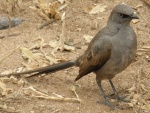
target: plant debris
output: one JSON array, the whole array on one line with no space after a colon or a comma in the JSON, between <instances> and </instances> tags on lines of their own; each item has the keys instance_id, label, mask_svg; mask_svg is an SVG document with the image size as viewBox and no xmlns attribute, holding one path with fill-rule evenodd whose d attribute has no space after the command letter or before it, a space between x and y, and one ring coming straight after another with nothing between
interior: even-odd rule
<instances>
[{"instance_id":1,"label":"plant debris","mask_svg":"<svg viewBox=\"0 0 150 113\"><path fill-rule=\"evenodd\" d=\"M53 100L58 101L56 100L63 101L69 101L76 102L80 102L82 101L78 98L67 98L62 96L55 93L52 93L56 96L50 96L46 94L36 90L36 89L31 86L25 89L29 89L34 92L31 92L32 97L40 98L48 100ZM29 93L25 92L28 94L31 94ZM34 93L35 93L35 94L34 95Z\"/></svg>"},{"instance_id":2,"label":"plant debris","mask_svg":"<svg viewBox=\"0 0 150 113\"><path fill-rule=\"evenodd\" d=\"M103 6L102 4L99 4L95 6L89 13L90 14L98 14L98 13L106 11L107 6Z\"/></svg>"},{"instance_id":3,"label":"plant debris","mask_svg":"<svg viewBox=\"0 0 150 113\"><path fill-rule=\"evenodd\" d=\"M46 2L46 0L34 0L33 3L33 5L29 7L33 10L36 11L38 15L42 17L42 18L47 20L51 19L60 20L61 18L60 12L59 11L58 2L57 1L53 2L49 3L51 2Z\"/></svg>"},{"instance_id":4,"label":"plant debris","mask_svg":"<svg viewBox=\"0 0 150 113\"><path fill-rule=\"evenodd\" d=\"M0 0L0 4L1 4L0 10L5 13L15 16L17 14L22 12L23 10L23 4L22 0Z\"/></svg>"},{"instance_id":5,"label":"plant debris","mask_svg":"<svg viewBox=\"0 0 150 113\"><path fill-rule=\"evenodd\" d=\"M87 43L91 43L90 42L93 38L93 36L87 35L83 35L83 37L86 41Z\"/></svg>"},{"instance_id":6,"label":"plant debris","mask_svg":"<svg viewBox=\"0 0 150 113\"><path fill-rule=\"evenodd\" d=\"M132 87L128 89L128 90L130 94L131 95L128 95L126 99L131 101L128 103L129 107L133 108L134 109L136 110L134 111L138 111L140 109L144 112L148 112L150 111L149 106L150 104L148 100L150 99L150 96L147 95L150 95L150 90L148 90L146 86L139 81L138 80L143 80L138 78L140 77L138 75L137 81L138 81L135 85L135 82Z\"/></svg>"},{"instance_id":7,"label":"plant debris","mask_svg":"<svg viewBox=\"0 0 150 113\"><path fill-rule=\"evenodd\" d=\"M2 96L6 96L8 92L8 91L5 84L1 81L0 82L0 92Z\"/></svg>"},{"instance_id":8,"label":"plant debris","mask_svg":"<svg viewBox=\"0 0 150 113\"><path fill-rule=\"evenodd\" d=\"M60 46L62 42L63 43L64 42L59 41L55 39L53 41L52 39L49 43L50 47L54 48L53 52L52 50L52 55L56 57L55 52L55 51L60 50L61 50ZM68 45L65 43L62 45L64 50L71 51L75 51L75 47L70 45Z\"/></svg>"}]
</instances>

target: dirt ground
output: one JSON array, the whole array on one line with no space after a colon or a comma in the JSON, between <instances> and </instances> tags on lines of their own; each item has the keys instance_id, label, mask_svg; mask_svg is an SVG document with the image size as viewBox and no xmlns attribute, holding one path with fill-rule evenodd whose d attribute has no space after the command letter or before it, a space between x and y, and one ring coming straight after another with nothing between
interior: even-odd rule
<instances>
[{"instance_id":1,"label":"dirt ground","mask_svg":"<svg viewBox=\"0 0 150 113\"><path fill-rule=\"evenodd\" d=\"M74 67L64 70L43 76L28 78L18 77L20 78L12 78L10 79L6 77L0 78L0 80L6 87L7 92L4 94L0 93L0 113L10 112L15 113L15 112L24 113L146 113L150 112L148 108L150 108L150 56L150 19L150 7L148 6L140 0L74 0L70 0L68 6L61 12L66 12L66 17L65 34L64 38L65 42L73 43L77 50L71 52L69 51L58 51L55 53L57 59L61 59L66 60L74 59L83 53L87 46L87 44L82 35L88 35L93 36L101 29L105 26L109 15L113 7L119 3L123 2L128 4L135 8L139 17L140 17L140 21L136 23L131 23L137 35L138 45L137 57L136 57L134 62L124 71L116 76L113 80L117 90L121 96L130 95L132 102L128 103L121 102L117 102L112 99L111 101L119 107L123 107L125 109L123 110L116 109L111 111L107 105L97 103L97 101L103 102L103 98L101 94L95 81L95 75L92 73L84 77L75 83L74 80L78 74L78 68ZM23 11L14 15L26 19L26 21L20 25L16 27L9 30L4 30L0 31L0 36L6 35L6 37L0 40L0 72L8 70L13 70L23 66L23 62L28 63L22 56L20 49L13 50L19 46L22 47L31 48L34 44L41 42L35 40L39 38L43 38L44 42L47 43L53 39L59 39L62 31L62 21L56 21L42 29L36 29L42 24L46 22L32 10L28 7L33 4L31 0L23 0ZM69 88L74 84L75 84L76 92L81 100L81 103L73 101L55 100L43 99L35 97L33 94L36 91L29 91L29 87L33 87L38 91L51 96L55 96L54 93L69 98L77 98L75 94ZM102 4L102 6L107 6L105 11L99 13L95 15L91 15L88 13L94 6L94 4ZM107 95L111 95L113 92L107 80L102 82L105 91ZM48 46L47 46L42 49L48 55L52 57L51 52L54 49ZM11 34L20 33L16 36L7 37L8 31L10 35ZM5 16L4 12L1 11L0 13ZM39 64L39 68L44 65ZM4 92L1 88L0 88L0 92ZM146 51L143 47L147 47Z\"/></svg>"}]
</instances>

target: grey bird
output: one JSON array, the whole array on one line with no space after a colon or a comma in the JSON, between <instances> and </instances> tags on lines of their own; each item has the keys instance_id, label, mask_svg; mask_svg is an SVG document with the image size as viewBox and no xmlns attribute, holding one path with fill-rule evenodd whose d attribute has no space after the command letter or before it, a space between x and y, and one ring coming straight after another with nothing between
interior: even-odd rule
<instances>
[{"instance_id":1,"label":"grey bird","mask_svg":"<svg viewBox=\"0 0 150 113\"><path fill-rule=\"evenodd\" d=\"M135 56L137 48L137 42L136 35L134 31L130 25L131 20L134 19L139 19L137 15L135 14L133 9L129 6L125 4L118 4L112 11L110 15L106 26L96 34L96 36L92 39L85 52L79 57L76 60L68 61L61 63L36 69L18 73L12 73L6 76L25 74L34 74L30 76L32 76L40 74L53 72L75 66L79 67L79 74L76 78L75 81L79 80L79 79L88 74L92 72L96 73L96 81L101 93L104 98L104 103L112 108L114 108L114 106L108 99L105 93L101 84L101 81L105 79L109 81L112 88L118 100L122 100L122 99L118 94L112 82L112 78L119 73L126 69L132 62Z\"/></svg>"},{"instance_id":2,"label":"grey bird","mask_svg":"<svg viewBox=\"0 0 150 113\"><path fill-rule=\"evenodd\" d=\"M20 24L25 21L24 19L20 18L10 18L10 21L9 18L0 16L0 30L8 29L10 24L12 28L13 27L14 27Z\"/></svg>"}]
</instances>

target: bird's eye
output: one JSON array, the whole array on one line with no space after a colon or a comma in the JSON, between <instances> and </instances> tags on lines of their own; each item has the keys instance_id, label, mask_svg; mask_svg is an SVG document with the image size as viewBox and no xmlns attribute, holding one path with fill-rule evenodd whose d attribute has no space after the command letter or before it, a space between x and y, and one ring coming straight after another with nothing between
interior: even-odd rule
<instances>
[{"instance_id":1,"label":"bird's eye","mask_svg":"<svg viewBox=\"0 0 150 113\"><path fill-rule=\"evenodd\" d=\"M119 13L119 16L122 18L128 18L129 16L125 14Z\"/></svg>"},{"instance_id":2,"label":"bird's eye","mask_svg":"<svg viewBox=\"0 0 150 113\"><path fill-rule=\"evenodd\" d=\"M119 16L122 17L123 17L123 14L119 13Z\"/></svg>"}]
</instances>

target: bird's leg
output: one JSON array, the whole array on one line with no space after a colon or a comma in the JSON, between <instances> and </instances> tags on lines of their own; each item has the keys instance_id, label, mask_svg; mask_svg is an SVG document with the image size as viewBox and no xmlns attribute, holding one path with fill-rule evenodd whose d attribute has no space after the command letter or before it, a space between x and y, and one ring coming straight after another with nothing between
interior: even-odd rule
<instances>
[{"instance_id":1,"label":"bird's leg","mask_svg":"<svg viewBox=\"0 0 150 113\"><path fill-rule=\"evenodd\" d=\"M128 102L128 101L124 99L127 97L120 97L114 86L112 81L110 79L109 81L111 86L115 94L118 101L121 101Z\"/></svg>"},{"instance_id":2,"label":"bird's leg","mask_svg":"<svg viewBox=\"0 0 150 113\"><path fill-rule=\"evenodd\" d=\"M116 108L114 106L114 104L113 106L109 100L108 100L102 87L101 82L98 78L99 77L96 77L96 81L102 95L104 99L106 105L107 105L112 109Z\"/></svg>"}]
</instances>

